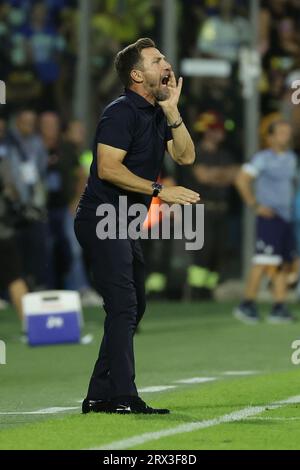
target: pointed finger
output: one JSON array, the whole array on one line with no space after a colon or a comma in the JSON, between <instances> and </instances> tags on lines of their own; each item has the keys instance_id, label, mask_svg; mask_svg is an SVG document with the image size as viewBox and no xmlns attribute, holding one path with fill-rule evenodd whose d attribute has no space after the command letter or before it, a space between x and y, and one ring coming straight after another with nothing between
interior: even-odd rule
<instances>
[{"instance_id":1,"label":"pointed finger","mask_svg":"<svg viewBox=\"0 0 300 470\"><path fill-rule=\"evenodd\" d=\"M179 95L180 95L182 89L183 83L183 79L181 76L178 81L177 88Z\"/></svg>"}]
</instances>

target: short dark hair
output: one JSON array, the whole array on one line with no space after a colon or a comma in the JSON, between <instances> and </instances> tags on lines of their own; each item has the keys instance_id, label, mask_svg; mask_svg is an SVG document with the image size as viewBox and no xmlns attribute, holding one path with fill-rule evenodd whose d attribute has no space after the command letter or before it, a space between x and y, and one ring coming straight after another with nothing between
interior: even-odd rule
<instances>
[{"instance_id":1,"label":"short dark hair","mask_svg":"<svg viewBox=\"0 0 300 470\"><path fill-rule=\"evenodd\" d=\"M141 50L148 48L155 48L156 46L153 40L149 38L140 38L134 43L129 45L118 53L115 60L115 67L119 77L125 87L129 87L132 82L130 74L132 70L136 67L140 65L142 59L141 54Z\"/></svg>"},{"instance_id":2,"label":"short dark hair","mask_svg":"<svg viewBox=\"0 0 300 470\"><path fill-rule=\"evenodd\" d=\"M290 125L290 124L287 120L283 119L278 119L274 121L268 126L267 133L268 135L272 135L276 132L276 128L281 125Z\"/></svg>"}]
</instances>

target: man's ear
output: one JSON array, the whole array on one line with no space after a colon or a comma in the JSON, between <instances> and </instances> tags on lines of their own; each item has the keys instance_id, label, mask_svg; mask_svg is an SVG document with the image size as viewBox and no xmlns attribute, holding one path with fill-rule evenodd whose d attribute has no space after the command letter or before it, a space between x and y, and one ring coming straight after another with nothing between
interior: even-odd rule
<instances>
[{"instance_id":1,"label":"man's ear","mask_svg":"<svg viewBox=\"0 0 300 470\"><path fill-rule=\"evenodd\" d=\"M130 74L132 80L136 83L142 83L143 81L143 77L142 72L136 69L133 69Z\"/></svg>"}]
</instances>

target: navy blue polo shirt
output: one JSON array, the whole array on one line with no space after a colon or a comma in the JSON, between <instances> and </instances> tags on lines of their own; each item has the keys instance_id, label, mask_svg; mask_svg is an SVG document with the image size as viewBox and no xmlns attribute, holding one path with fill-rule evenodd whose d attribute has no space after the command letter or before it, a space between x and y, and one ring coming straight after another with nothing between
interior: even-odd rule
<instances>
[{"instance_id":1,"label":"navy blue polo shirt","mask_svg":"<svg viewBox=\"0 0 300 470\"><path fill-rule=\"evenodd\" d=\"M80 207L95 209L102 203L111 203L117 207L119 203L119 196L128 196L128 206L135 203L142 203L149 207L151 200L151 196L124 190L100 178L97 172L97 147L99 142L128 152L122 162L133 174L152 181L156 181L160 172L164 155L167 148L167 142L172 140L172 134L163 111L159 105L154 106L138 94L126 88L124 93L105 108L97 127L93 150L93 159L87 185L80 201Z\"/></svg>"}]
</instances>

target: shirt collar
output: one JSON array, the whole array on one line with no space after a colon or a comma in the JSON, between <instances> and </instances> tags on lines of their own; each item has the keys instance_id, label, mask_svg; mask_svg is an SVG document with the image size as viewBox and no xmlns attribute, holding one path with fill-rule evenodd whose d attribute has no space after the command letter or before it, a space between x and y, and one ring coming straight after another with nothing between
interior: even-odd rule
<instances>
[{"instance_id":1,"label":"shirt collar","mask_svg":"<svg viewBox=\"0 0 300 470\"><path fill-rule=\"evenodd\" d=\"M131 100L135 103L138 108L152 108L154 111L155 107L153 105L140 95L130 89L126 88L125 89L124 94Z\"/></svg>"}]
</instances>

